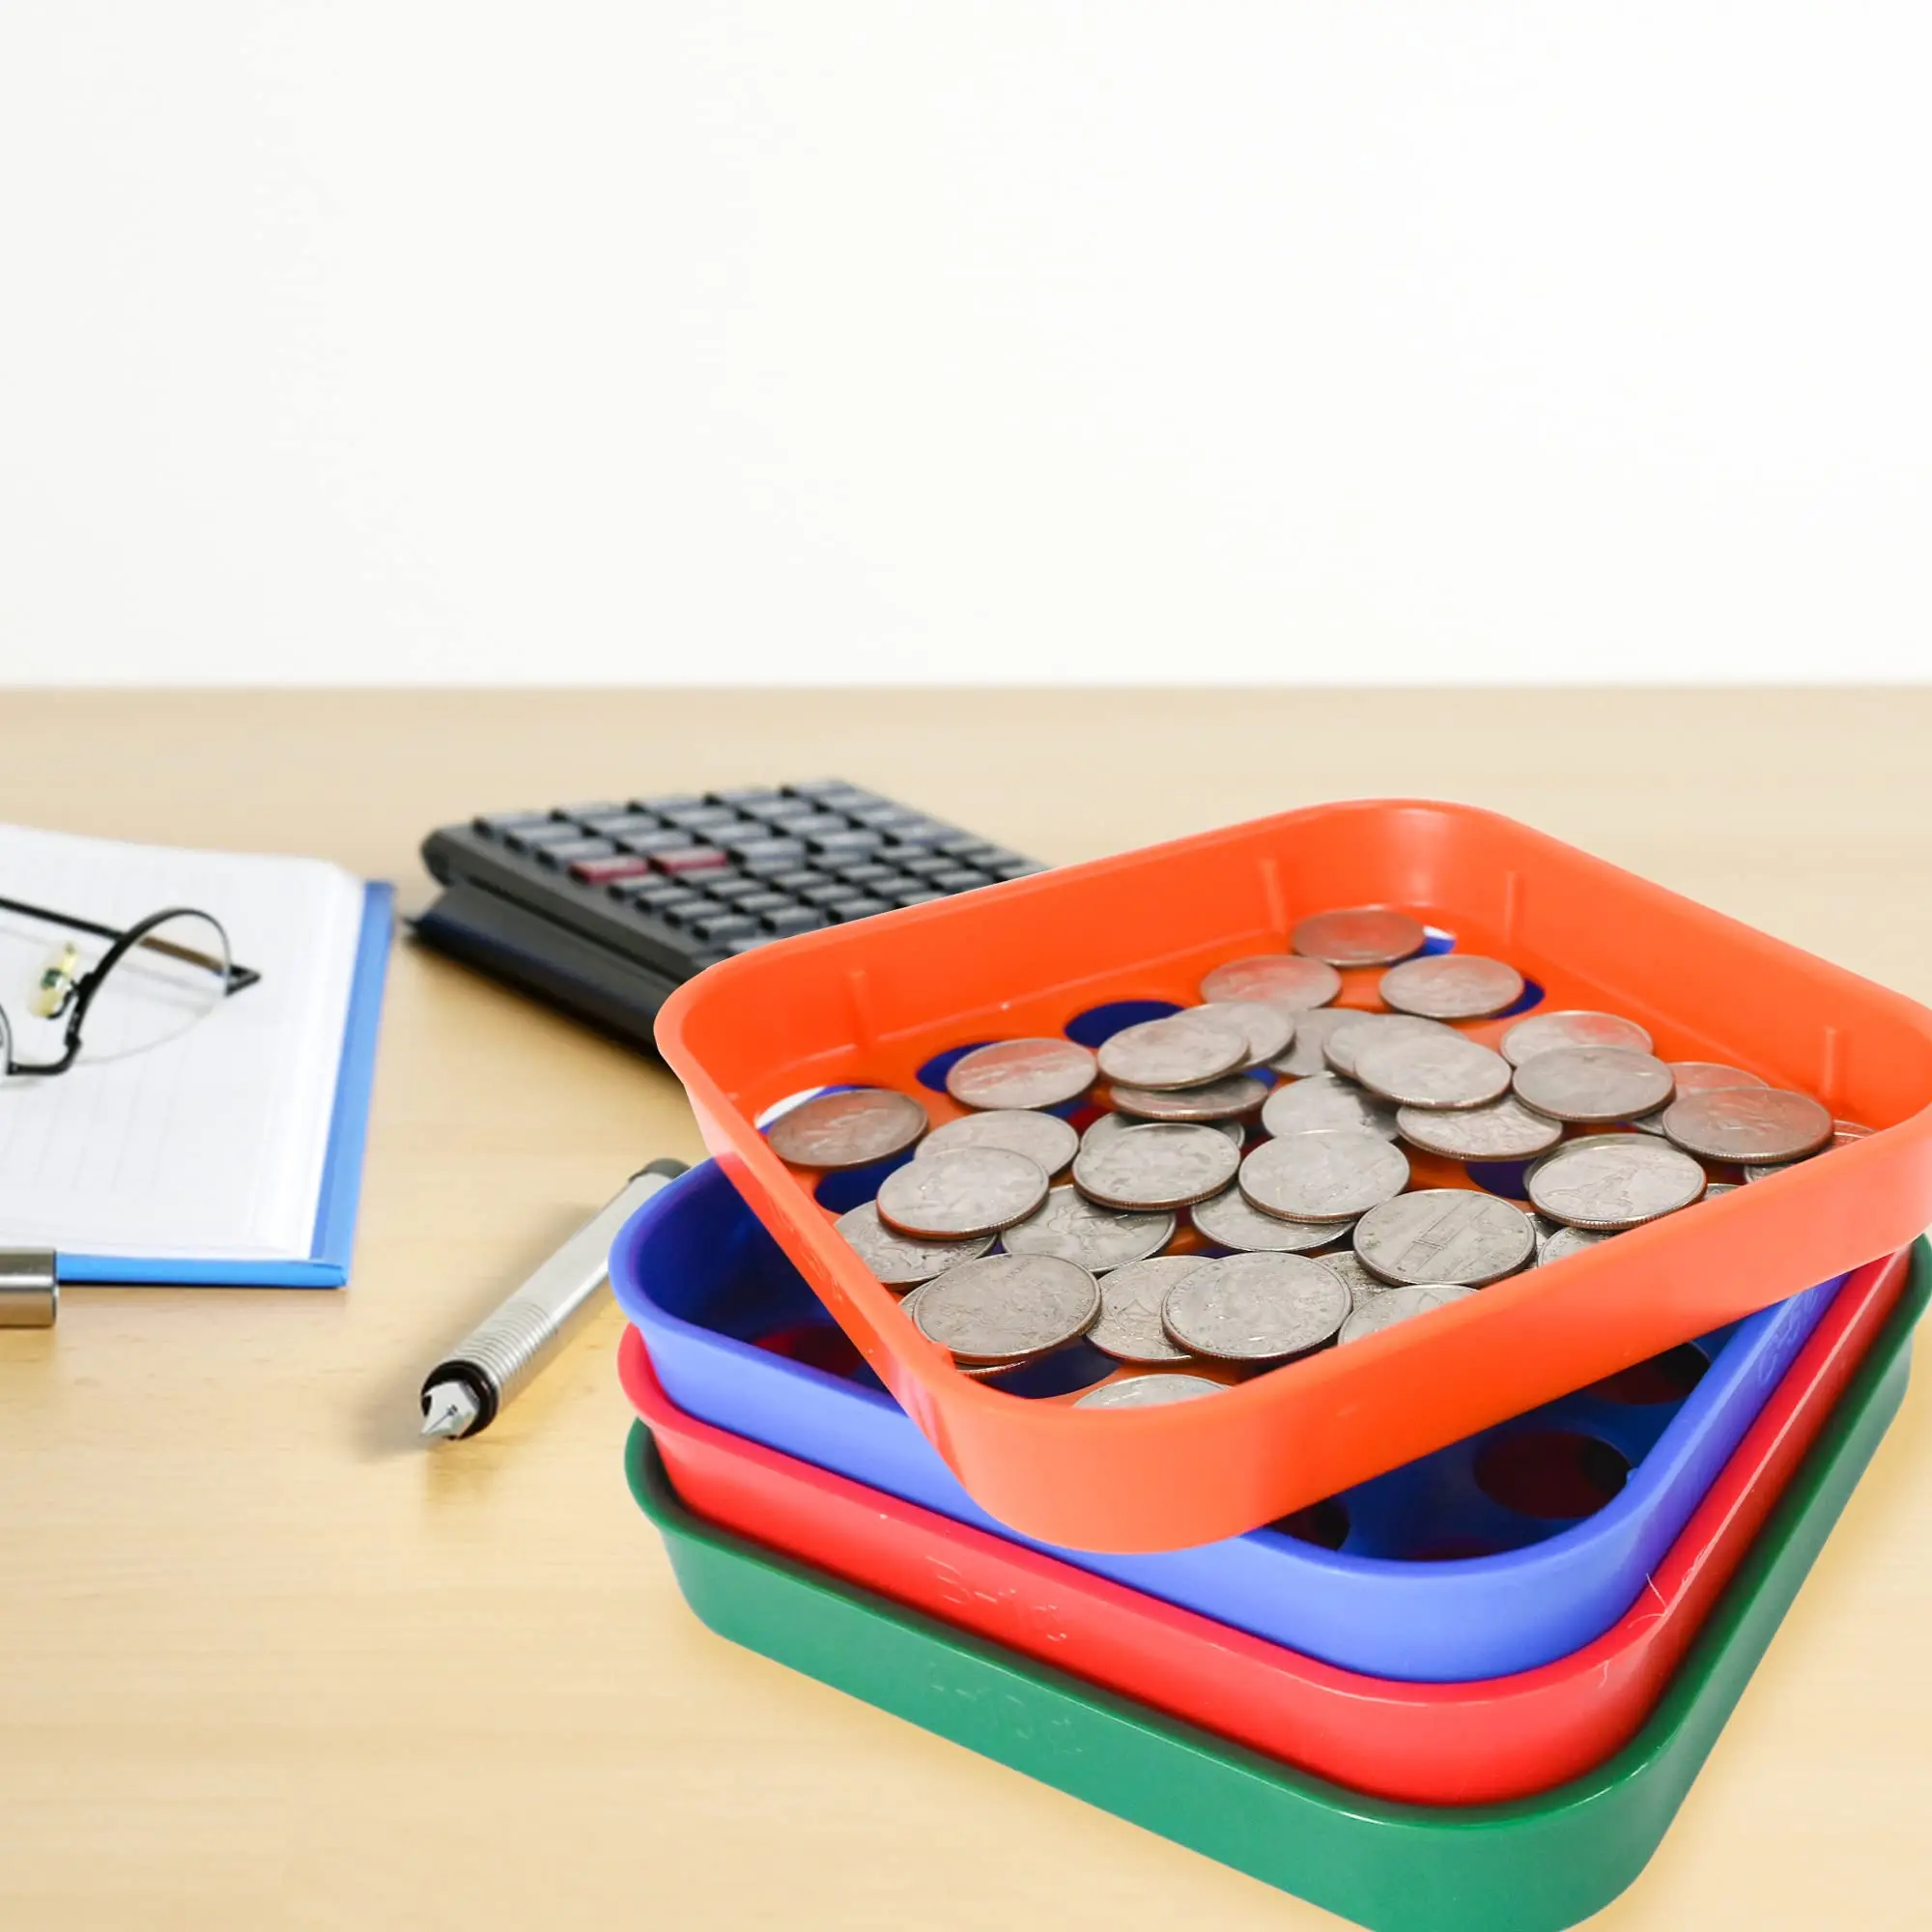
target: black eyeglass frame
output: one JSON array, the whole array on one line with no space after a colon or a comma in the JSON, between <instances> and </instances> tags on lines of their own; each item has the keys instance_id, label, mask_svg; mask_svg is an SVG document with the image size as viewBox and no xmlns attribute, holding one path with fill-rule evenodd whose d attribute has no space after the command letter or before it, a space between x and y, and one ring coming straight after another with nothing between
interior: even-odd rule
<instances>
[{"instance_id":1,"label":"black eyeglass frame","mask_svg":"<svg viewBox=\"0 0 1932 1932\"><path fill-rule=\"evenodd\" d=\"M192 917L206 921L219 932L226 948L229 936L219 921L196 907L169 907L152 914L128 928L114 927L33 904L0 897L0 911L24 915L49 924L110 940L112 944L97 965L71 984L51 1018L67 1017L63 1053L58 1060L35 1065L13 1060L13 1029L0 1009L0 1026L6 1037L5 1075L50 1077L71 1070L78 1054L86 1014L100 987L115 966L161 924L174 918ZM231 954L222 997L229 997L259 982L261 973L234 962ZM159 941L155 948L213 965L218 962Z\"/></svg>"}]
</instances>

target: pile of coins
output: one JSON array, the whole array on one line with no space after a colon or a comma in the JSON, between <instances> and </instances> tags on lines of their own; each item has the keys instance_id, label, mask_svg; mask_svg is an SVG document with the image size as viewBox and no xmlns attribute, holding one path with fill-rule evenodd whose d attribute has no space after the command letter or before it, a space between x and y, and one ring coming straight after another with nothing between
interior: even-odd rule
<instances>
[{"instance_id":1,"label":"pile of coins","mask_svg":"<svg viewBox=\"0 0 1932 1932\"><path fill-rule=\"evenodd\" d=\"M1605 1011L1530 1012L1488 1046L1458 1028L1516 1009L1527 985L1506 961L1426 949L1426 928L1401 912L1365 907L1320 914L1294 926L1290 951L1217 965L1201 982L1201 1004L1118 1031L1093 1051L1065 1037L1002 1040L964 1052L946 1073L947 1093L970 1112L935 1130L919 1099L888 1089L840 1090L803 1101L770 1124L770 1145L789 1164L821 1171L864 1168L911 1152L867 1202L839 1217L838 1231L923 1333L971 1376L999 1376L1080 1341L1148 1374L1093 1388L1081 1406L1133 1406L1210 1395L1238 1378L1385 1328L1738 1185L1762 1179L1868 1130L1835 1121L1818 1101L1730 1065L1660 1060L1644 1027ZM1463 1163L1522 1163L1527 1206L1471 1187L1414 1186L1406 1149ZM1344 969L1379 968L1380 1009L1334 1007ZM1083 1133L1054 1110L1089 1100L1101 1111Z\"/></svg>"}]
</instances>

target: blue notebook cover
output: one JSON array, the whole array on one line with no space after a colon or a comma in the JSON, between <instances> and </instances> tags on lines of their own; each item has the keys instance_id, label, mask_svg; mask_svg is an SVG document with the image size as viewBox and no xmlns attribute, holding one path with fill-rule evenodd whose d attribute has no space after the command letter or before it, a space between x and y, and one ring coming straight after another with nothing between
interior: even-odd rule
<instances>
[{"instance_id":1,"label":"blue notebook cover","mask_svg":"<svg viewBox=\"0 0 1932 1932\"><path fill-rule=\"evenodd\" d=\"M364 908L333 1105L333 1120L309 1258L296 1261L192 1261L59 1254L56 1272L64 1284L102 1283L333 1288L347 1283L359 1193L381 1010L392 925L394 888L373 881L365 887Z\"/></svg>"}]
</instances>

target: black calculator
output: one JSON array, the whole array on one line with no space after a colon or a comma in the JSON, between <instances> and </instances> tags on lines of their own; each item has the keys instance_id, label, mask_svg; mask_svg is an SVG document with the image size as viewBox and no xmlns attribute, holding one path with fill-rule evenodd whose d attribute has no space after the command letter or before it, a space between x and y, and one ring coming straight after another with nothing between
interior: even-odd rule
<instances>
[{"instance_id":1,"label":"black calculator","mask_svg":"<svg viewBox=\"0 0 1932 1932\"><path fill-rule=\"evenodd\" d=\"M655 1013L671 989L709 964L791 935L928 901L1045 869L1032 859L842 780L824 779L771 787L745 787L490 813L433 832L421 846L426 867L445 890L414 925L420 940L628 1041L650 1048Z\"/></svg>"}]
</instances>

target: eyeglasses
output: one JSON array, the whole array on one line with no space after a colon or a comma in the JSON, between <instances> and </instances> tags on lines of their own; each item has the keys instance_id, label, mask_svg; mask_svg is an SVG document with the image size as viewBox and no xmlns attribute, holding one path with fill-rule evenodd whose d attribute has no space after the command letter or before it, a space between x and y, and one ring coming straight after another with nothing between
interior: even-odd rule
<instances>
[{"instance_id":1,"label":"eyeglasses","mask_svg":"<svg viewBox=\"0 0 1932 1932\"><path fill-rule=\"evenodd\" d=\"M125 1057L177 1037L230 996L259 982L260 973L234 962L226 933L211 914L184 907L161 910L124 929L0 896L0 910L62 928L71 935L35 979L26 1008L38 1019L65 1023L59 1056L31 1064L14 1058L14 1032L4 1006L0 1006L0 1068L8 1076L54 1076L71 1069L85 1043L89 1062Z\"/></svg>"}]
</instances>

